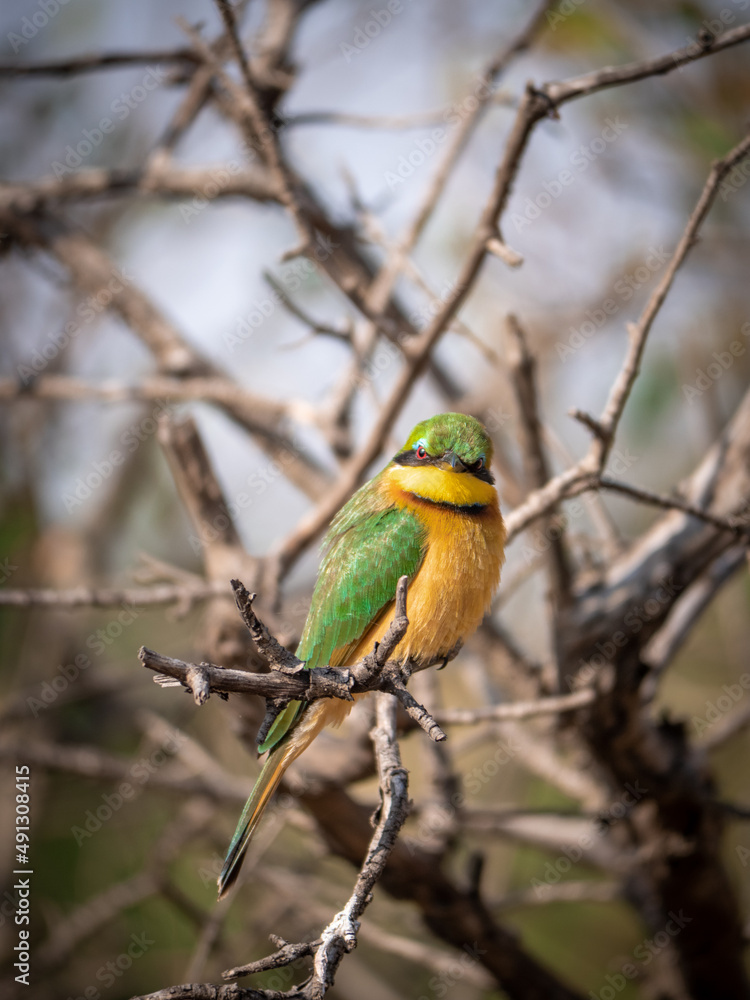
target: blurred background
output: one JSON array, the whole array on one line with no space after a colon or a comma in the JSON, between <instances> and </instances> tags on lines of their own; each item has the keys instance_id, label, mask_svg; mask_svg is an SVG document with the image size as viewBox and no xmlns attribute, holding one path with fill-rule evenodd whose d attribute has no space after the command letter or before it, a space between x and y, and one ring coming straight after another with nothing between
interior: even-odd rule
<instances>
[{"instance_id":1,"label":"blurred background","mask_svg":"<svg viewBox=\"0 0 750 1000\"><path fill-rule=\"evenodd\" d=\"M270 931L293 941L317 934L351 891L352 869L328 852L293 794L282 795L255 844L242 891L221 911L215 905L215 876L257 765L246 741L258 707L213 698L200 710L181 691L161 690L136 659L141 644L197 663L207 655L213 601L153 604L124 599L109 606L1 606L3 802L12 802L14 765L30 752L32 793L34 996L123 997L191 980L220 981L220 970L266 954ZM522 501L516 414L508 373L504 316L516 312L537 355L541 410L555 471L587 449L588 433L567 411L600 412L625 353L626 323L636 320L674 250L711 166L746 134L750 97L747 44L662 75L574 102L534 131L504 219L504 238L525 260L516 270L493 258L433 355L452 385L427 374L404 401L375 472L398 448L416 420L451 408L482 414L497 444L499 488L506 511ZM282 461L212 402L105 398L25 399L17 389L42 372L103 385L135 385L154 372L153 356L118 314L86 299L56 255L0 236L0 325L2 482L0 576L4 589L143 588L164 581L193 587L203 579L202 545L157 436L158 416L192 416L247 553L260 558L276 552L317 498L287 475ZM328 483L342 460L318 421L347 372L362 316L306 257L283 258L300 240L281 207L244 197L152 198L130 190L100 198L66 198L60 210L67 223L103 247L121 276L142 290L193 350L256 396L283 403L288 438ZM401 3L372 38L363 31L379 4L324 0L301 16L291 50L297 76L276 110L279 140L291 164L338 224L362 227L376 262L412 220L490 57L531 17L525 2ZM181 65L157 58L191 44L178 18L214 37L222 26L209 0L5 2L0 13L0 202L19 185L66 179L81 170L137 171L157 149L186 92ZM665 494L690 472L736 408L750 376L749 183L740 169L725 184L655 325L611 462L619 477ZM418 329L451 291L488 193L524 86L669 53L705 30L716 32L750 21L747 0L687 3L568 0L550 8L531 49L511 63L411 256L415 279L398 285L404 309ZM526 948L584 994L599 996L649 934L593 866L555 867L557 854L480 824L463 832L448 867L460 880L477 850L485 855L483 886L495 914L522 935ZM502 997L477 960L457 957L424 929L415 911L378 892L365 920L359 949L342 966L332 997ZM749 584L744 570L719 593L671 667L658 696L659 707L679 718L698 719L749 669ZM451 730L451 772L474 807L580 812L581 803L530 766L507 733ZM511 547L492 623L537 663L549 658L539 564L545 541L534 524ZM481 634L442 675L417 678L420 695L434 704L470 706L515 695L509 668L494 661ZM625 545L654 522L657 510L605 496L569 512L568 531L583 566L605 558L595 518L607 518L613 547ZM237 129L208 105L174 146L174 166L243 170L248 159ZM440 767L417 733L402 743L417 809L409 832L424 845L454 822L428 810ZM361 447L401 369L398 351L384 340L351 407L351 448ZM272 612L281 635L291 643L304 620L319 555L312 544L288 573ZM79 73L15 76L8 67L113 51L156 53L152 61ZM746 733L710 758L722 798L746 800ZM725 843L725 867L747 909L750 839L746 822L736 821ZM370 709L363 705L342 732L323 738L323 770L368 730ZM577 901L548 900L538 887L567 881L603 883ZM270 302L273 287L283 287L306 314L340 335L315 334L301 316ZM12 812L1 808L3 881L13 866ZM4 907L0 935L9 986L15 930ZM251 50L266 10L250 3L241 31ZM350 789L358 801L375 802L377 786L368 778ZM642 962L620 995L640 996L647 963ZM488 770L488 748L510 739L511 751ZM59 348L49 347L71 321L76 332ZM396 936L422 946L399 955ZM257 982L290 988L278 972Z\"/></svg>"}]
</instances>

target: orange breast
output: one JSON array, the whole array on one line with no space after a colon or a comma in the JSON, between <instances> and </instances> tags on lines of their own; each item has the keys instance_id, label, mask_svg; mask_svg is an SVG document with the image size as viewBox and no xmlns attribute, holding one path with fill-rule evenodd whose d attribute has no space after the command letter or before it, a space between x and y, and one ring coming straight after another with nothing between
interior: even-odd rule
<instances>
[{"instance_id":1,"label":"orange breast","mask_svg":"<svg viewBox=\"0 0 750 1000\"><path fill-rule=\"evenodd\" d=\"M421 567L410 584L407 597L408 631L394 653L394 659L432 660L450 652L459 639L466 639L475 631L489 607L500 577L503 562L506 531L494 489L488 503L480 513L456 511L420 499L392 482L387 488L391 502L408 507L418 516L428 531L427 551ZM315 702L304 715L310 732L305 735L304 746L325 726L340 724L349 713L353 703L337 699ZM331 658L332 665L352 665L372 650L375 642L381 641L394 616L391 603L365 633L353 649L340 651Z\"/></svg>"},{"instance_id":2,"label":"orange breast","mask_svg":"<svg viewBox=\"0 0 750 1000\"><path fill-rule=\"evenodd\" d=\"M504 556L505 528L496 498L479 513L455 511L418 498L397 488L391 489L393 502L401 506L408 506L420 519L428 530L427 550L423 563L409 587L407 602L407 613L410 623L407 633L396 651L395 658L432 659L449 652L459 639L465 639L475 631L489 607L499 579ZM374 642L381 640L393 616L393 607L389 606L363 637L359 644L345 659L351 664L371 650Z\"/></svg>"}]
</instances>

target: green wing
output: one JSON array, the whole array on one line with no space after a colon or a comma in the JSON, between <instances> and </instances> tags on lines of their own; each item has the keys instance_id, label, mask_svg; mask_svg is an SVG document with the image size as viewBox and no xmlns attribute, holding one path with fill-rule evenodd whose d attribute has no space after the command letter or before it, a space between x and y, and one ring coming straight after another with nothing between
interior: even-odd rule
<instances>
[{"instance_id":1,"label":"green wing","mask_svg":"<svg viewBox=\"0 0 750 1000\"><path fill-rule=\"evenodd\" d=\"M380 494L375 479L357 492L335 518L323 543L325 551L297 654L310 669L329 663L334 652L356 642L385 607L394 600L397 581L403 574L413 579L424 557L427 531L418 518L406 508L381 507ZM290 704L275 722L259 751L263 752L277 744L293 724L304 704L296 702Z\"/></svg>"},{"instance_id":2,"label":"green wing","mask_svg":"<svg viewBox=\"0 0 750 1000\"><path fill-rule=\"evenodd\" d=\"M328 548L322 563L297 655L311 668L329 663L334 651L357 641L388 604L393 601L398 580L402 575L413 577L422 562L427 532L415 515L405 509L390 508L366 516L328 540Z\"/></svg>"}]
</instances>

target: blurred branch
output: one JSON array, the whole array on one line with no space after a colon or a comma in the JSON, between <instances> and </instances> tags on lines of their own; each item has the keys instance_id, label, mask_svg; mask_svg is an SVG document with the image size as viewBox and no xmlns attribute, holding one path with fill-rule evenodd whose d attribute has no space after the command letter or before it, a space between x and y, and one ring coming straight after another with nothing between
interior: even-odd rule
<instances>
[{"instance_id":1,"label":"blurred branch","mask_svg":"<svg viewBox=\"0 0 750 1000\"><path fill-rule=\"evenodd\" d=\"M629 324L627 328L630 342L629 349L619 375L612 386L604 411L597 422L598 428L593 441L598 469L602 470L611 449L620 419L639 371L643 352L650 329L672 285L677 272L696 241L698 232L713 203L722 181L737 163L746 157L750 151L750 133L724 157L714 162L704 187L671 259L636 324ZM741 37L750 39L750 24Z\"/></svg>"},{"instance_id":2,"label":"blurred branch","mask_svg":"<svg viewBox=\"0 0 750 1000\"><path fill-rule=\"evenodd\" d=\"M78 775L85 778L118 782L133 778L133 759L114 756L96 747L59 744L27 739L22 741L0 744L0 758L10 762L21 760L47 770ZM238 779L217 769L208 777L193 774L185 767L175 764L148 772L148 780L143 788L169 791L184 796L205 796L213 801L222 800L235 804L245 801L252 788L251 782Z\"/></svg>"},{"instance_id":3,"label":"blurred branch","mask_svg":"<svg viewBox=\"0 0 750 1000\"><path fill-rule=\"evenodd\" d=\"M632 83L650 77L669 73L689 63L750 40L750 24L745 24L716 35L706 31L701 38L687 46L655 59L636 62L616 67L607 67L563 82L548 84L543 89L545 96L556 106L610 87Z\"/></svg>"},{"instance_id":4,"label":"blurred branch","mask_svg":"<svg viewBox=\"0 0 750 1000\"><path fill-rule=\"evenodd\" d=\"M596 691L585 688L565 695L547 697L534 701L513 703L465 709L455 708L442 709L436 712L436 719L444 724L455 725L471 725L481 721L502 721L511 719L518 720L544 715L564 713L589 704L596 699Z\"/></svg>"},{"instance_id":5,"label":"blurred branch","mask_svg":"<svg viewBox=\"0 0 750 1000\"><path fill-rule=\"evenodd\" d=\"M750 725L750 702L746 701L733 707L712 725L711 732L698 742L699 748L704 751L711 751L721 748L729 741L746 730Z\"/></svg>"},{"instance_id":6,"label":"blurred branch","mask_svg":"<svg viewBox=\"0 0 750 1000\"><path fill-rule=\"evenodd\" d=\"M599 488L619 493L646 504L666 509L680 510L721 530L729 532L739 537L746 536L750 539L750 524L737 523L733 514L725 518L717 517L706 510L697 507L683 500L677 496L667 496L639 487L612 479L605 476L593 477L592 488Z\"/></svg>"},{"instance_id":7,"label":"blurred branch","mask_svg":"<svg viewBox=\"0 0 750 1000\"><path fill-rule=\"evenodd\" d=\"M514 313L506 316L506 330L509 347L507 354L508 371L519 415L519 443L528 490L543 488L550 477L549 463L543 441L542 425L539 412L536 376L536 360L529 347L526 333ZM546 559L548 570L548 599L550 614L551 643L555 662L555 680L559 685L561 677L562 650L560 632L560 610L571 601L572 573L564 541L564 521L557 518L558 507L552 507L542 523L542 533L549 543Z\"/></svg>"},{"instance_id":8,"label":"blurred branch","mask_svg":"<svg viewBox=\"0 0 750 1000\"><path fill-rule=\"evenodd\" d=\"M469 942L476 961L486 968L512 1000L582 1000L581 994L563 984L520 945L516 933L495 922L485 904L477 887L468 888L456 885L440 866L440 860L426 851L417 843L400 838L395 844L381 880L382 887L395 899L413 901L417 906L428 929L462 953ZM319 792L307 791L302 797L308 809L313 813L330 849L337 855L358 866L370 840L369 810L337 787L328 787Z\"/></svg>"},{"instance_id":9,"label":"blurred branch","mask_svg":"<svg viewBox=\"0 0 750 1000\"><path fill-rule=\"evenodd\" d=\"M0 224L14 241L50 252L69 270L75 284L86 294L105 297L106 307L118 314L154 355L163 374L176 377L193 376L228 378L187 343L174 326L139 288L124 276L108 255L80 229L73 229L59 219L45 213L19 215L12 211L0 211ZM287 476L304 491L314 497L320 496L325 488L326 478L319 465L288 437L280 424L271 438L266 427L263 435L258 437L258 444L273 457L288 458L283 464ZM232 402L224 405L228 415L251 433L256 434L253 407Z\"/></svg>"},{"instance_id":10,"label":"blurred branch","mask_svg":"<svg viewBox=\"0 0 750 1000\"><path fill-rule=\"evenodd\" d=\"M195 53L189 48L158 50L150 52L120 52L98 53L60 60L36 63L10 63L0 62L0 76L48 75L67 76L106 69L116 69L129 66L150 65L161 63L187 64L188 67L194 67L199 61Z\"/></svg>"},{"instance_id":11,"label":"blurred branch","mask_svg":"<svg viewBox=\"0 0 750 1000\"><path fill-rule=\"evenodd\" d=\"M554 508L561 498L573 496L585 490L592 477L600 478L607 459L627 400L638 373L642 354L649 331L672 285L677 271L697 241L697 235L717 193L722 180L733 166L750 153L750 134L724 157L713 164L707 180L664 275L649 299L637 323L628 325L630 346L622 367L612 386L602 415L597 419L579 413L592 431L593 437L588 453L573 466L549 481L545 486L532 492L523 504L511 511L505 518L509 542L525 527ZM507 174L511 168L510 163L503 172ZM750 25L746 35L750 37Z\"/></svg>"},{"instance_id":12,"label":"blurred branch","mask_svg":"<svg viewBox=\"0 0 750 1000\"><path fill-rule=\"evenodd\" d=\"M400 115L368 115L324 110L300 112L288 115L285 119L286 125L294 127L315 126L335 126L379 130L404 130L415 129L419 130L444 123L447 110L443 107L432 111ZM509 93L494 92L492 104L510 107L515 106L515 98Z\"/></svg>"},{"instance_id":13,"label":"blurred branch","mask_svg":"<svg viewBox=\"0 0 750 1000\"><path fill-rule=\"evenodd\" d=\"M196 585L159 584L146 587L121 588L84 586L63 590L44 588L14 589L0 589L0 606L68 608L81 607L115 607L123 604L153 606L157 605L178 604L189 607L195 602L219 596L230 596L231 592L228 584L220 579Z\"/></svg>"},{"instance_id":14,"label":"blurred branch","mask_svg":"<svg viewBox=\"0 0 750 1000\"><path fill-rule=\"evenodd\" d=\"M553 884L547 884L541 889L535 888L516 890L489 904L491 909L499 912L520 907L538 907L560 902L573 903L587 902L609 903L622 899L623 891L620 885L614 882L586 880L588 881L563 881Z\"/></svg>"},{"instance_id":15,"label":"blurred branch","mask_svg":"<svg viewBox=\"0 0 750 1000\"><path fill-rule=\"evenodd\" d=\"M273 439L277 436L279 422L293 417L311 419L311 414L301 402L298 406L294 401L277 402L255 394L225 376L199 376L180 378L165 376L147 376L137 383L129 384L113 379L103 379L95 382L66 375L37 375L25 386L14 378L0 377L0 401L35 399L41 401L87 401L96 400L115 403L126 402L198 401L245 408L252 412L253 432Z\"/></svg>"},{"instance_id":16,"label":"blurred branch","mask_svg":"<svg viewBox=\"0 0 750 1000\"><path fill-rule=\"evenodd\" d=\"M663 625L650 640L643 651L643 661L650 669L656 681L686 640L702 613L718 592L740 567L747 564L747 548L738 546L729 550L712 563L705 572L698 576L680 597ZM647 693L652 693L650 685Z\"/></svg>"},{"instance_id":17,"label":"blurred branch","mask_svg":"<svg viewBox=\"0 0 750 1000\"><path fill-rule=\"evenodd\" d=\"M37 957L39 970L47 973L61 966L72 957L72 952L84 942L101 934L103 929L126 910L160 893L185 913L187 909L193 922L203 923L209 916L185 901L168 879L169 864L179 856L187 843L203 831L213 816L213 808L206 799L188 802L166 827L152 851L145 870L130 878L115 884L67 913L55 924L46 940L38 944Z\"/></svg>"},{"instance_id":18,"label":"blurred branch","mask_svg":"<svg viewBox=\"0 0 750 1000\"><path fill-rule=\"evenodd\" d=\"M247 197L262 203L277 201L279 192L273 179L265 168L258 166L231 170L221 163L200 167L187 167L161 163L141 168L128 169L86 168L68 172L59 177L49 176L25 183L15 182L0 183L0 210L29 213L53 203L82 202L104 198L143 197L185 200L200 199L202 203L229 197Z\"/></svg>"}]
</instances>

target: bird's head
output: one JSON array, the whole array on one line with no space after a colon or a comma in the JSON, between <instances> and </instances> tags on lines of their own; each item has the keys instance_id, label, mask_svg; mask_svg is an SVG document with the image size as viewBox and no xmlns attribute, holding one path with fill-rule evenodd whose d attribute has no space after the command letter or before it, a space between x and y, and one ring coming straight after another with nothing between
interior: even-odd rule
<instances>
[{"instance_id":1,"label":"bird's head","mask_svg":"<svg viewBox=\"0 0 750 1000\"><path fill-rule=\"evenodd\" d=\"M415 497L445 506L474 507L496 505L497 499L490 467L493 446L485 429L475 418L459 413L447 413L430 418L418 424L412 431L403 448L395 457L386 471L388 479L396 488Z\"/></svg>"},{"instance_id":2,"label":"bird's head","mask_svg":"<svg viewBox=\"0 0 750 1000\"><path fill-rule=\"evenodd\" d=\"M492 443L483 425L473 417L458 413L446 413L426 419L415 426L401 451L394 457L394 462L403 466L425 467L432 466L444 472L458 474L468 474L491 485L495 482L490 469L492 457Z\"/></svg>"}]
</instances>

